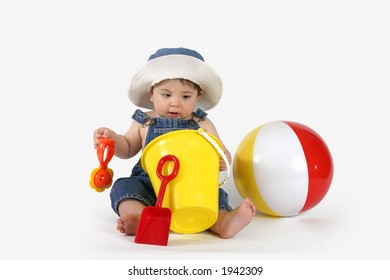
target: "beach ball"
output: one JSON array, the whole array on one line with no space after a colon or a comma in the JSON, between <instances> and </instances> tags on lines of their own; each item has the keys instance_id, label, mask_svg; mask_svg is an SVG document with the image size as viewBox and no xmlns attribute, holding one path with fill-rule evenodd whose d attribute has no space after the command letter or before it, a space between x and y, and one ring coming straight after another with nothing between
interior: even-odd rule
<instances>
[{"instance_id":1,"label":"beach ball","mask_svg":"<svg viewBox=\"0 0 390 280\"><path fill-rule=\"evenodd\" d=\"M237 148L233 161L233 178L238 191L242 197L249 197L254 203L258 211L268 215L284 217L297 215L313 208L324 198L330 187L333 176L333 162L331 154L326 144L319 134L309 127L300 123L288 121L273 121L264 124L254 129L245 136Z\"/></svg>"}]
</instances>

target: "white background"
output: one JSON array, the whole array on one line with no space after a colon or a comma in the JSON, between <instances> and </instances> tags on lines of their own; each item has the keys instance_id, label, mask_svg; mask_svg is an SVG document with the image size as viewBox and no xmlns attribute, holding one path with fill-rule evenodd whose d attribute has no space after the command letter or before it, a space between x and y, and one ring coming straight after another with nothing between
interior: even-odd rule
<instances>
[{"instance_id":1,"label":"white background","mask_svg":"<svg viewBox=\"0 0 390 280\"><path fill-rule=\"evenodd\" d=\"M144 1L16 1L1 1L0 8L0 60L1 180L0 211L1 219L0 260L29 260L176 259L255 259L270 260L293 259L375 259L390 259L388 215L390 209L389 166L388 97L390 90L390 9L386 1ZM233 155L240 142L249 131L266 122L277 120L295 121L309 126L322 136L332 153L335 171L331 188L321 203L306 213L290 218L273 218L257 214L252 224L231 240L222 240L209 233L190 235L171 234L169 247L135 245L132 237L123 236L116 231L116 217L109 204L109 192L97 193L88 187L89 175L98 165L91 134L97 127L107 126L119 132L127 131L135 107L128 99L126 93L132 76L157 49L162 47L187 47L199 51L208 63L219 72L224 82L224 95L219 105L207 113L216 125L222 139ZM109 163L116 177L127 176L138 157L126 161L115 158ZM237 206L241 199L231 178L226 186L232 206Z\"/></svg>"}]
</instances>

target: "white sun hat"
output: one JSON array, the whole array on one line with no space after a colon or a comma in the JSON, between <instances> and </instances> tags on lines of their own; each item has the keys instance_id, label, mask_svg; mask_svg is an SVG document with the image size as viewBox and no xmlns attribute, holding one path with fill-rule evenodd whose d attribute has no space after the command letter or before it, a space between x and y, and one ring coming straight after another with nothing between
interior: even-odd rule
<instances>
[{"instance_id":1,"label":"white sun hat","mask_svg":"<svg viewBox=\"0 0 390 280\"><path fill-rule=\"evenodd\" d=\"M153 86L164 80L177 78L191 81L199 86L204 93L198 102L198 107L203 110L207 110L211 109L218 104L222 95L222 80L216 71L204 61L203 57L196 51L185 48L163 48L156 51L156 53L151 55L149 59L142 69L141 69L133 76L128 94L131 101L137 106L149 109L153 109L153 104L150 100L149 92Z\"/></svg>"}]
</instances>

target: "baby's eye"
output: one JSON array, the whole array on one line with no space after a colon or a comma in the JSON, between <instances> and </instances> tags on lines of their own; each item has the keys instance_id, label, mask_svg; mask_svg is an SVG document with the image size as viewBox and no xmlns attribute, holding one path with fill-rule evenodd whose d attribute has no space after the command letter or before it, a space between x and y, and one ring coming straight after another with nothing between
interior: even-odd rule
<instances>
[{"instance_id":1,"label":"baby's eye","mask_svg":"<svg viewBox=\"0 0 390 280\"><path fill-rule=\"evenodd\" d=\"M167 98L171 96L171 94L169 93L161 93L162 96Z\"/></svg>"},{"instance_id":2,"label":"baby's eye","mask_svg":"<svg viewBox=\"0 0 390 280\"><path fill-rule=\"evenodd\" d=\"M183 99L190 99L191 97L191 95L185 95L184 94Z\"/></svg>"}]
</instances>

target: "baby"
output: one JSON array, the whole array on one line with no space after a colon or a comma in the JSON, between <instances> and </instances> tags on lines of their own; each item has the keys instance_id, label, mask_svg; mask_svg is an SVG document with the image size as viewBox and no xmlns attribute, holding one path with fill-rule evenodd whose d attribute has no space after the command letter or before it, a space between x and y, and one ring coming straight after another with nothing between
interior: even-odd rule
<instances>
[{"instance_id":1,"label":"baby","mask_svg":"<svg viewBox=\"0 0 390 280\"><path fill-rule=\"evenodd\" d=\"M132 116L133 120L129 128L125 134L119 134L108 128L102 127L94 130L94 143L96 148L101 137L115 139L115 156L125 159L133 157L151 141L162 134L172 131L186 129L191 129L195 130L201 128L221 141L226 158L231 162L231 155L221 140L214 125L205 112L217 105L222 95L222 82L218 74L206 63L201 55L196 51L184 48L164 48L151 55L145 66L134 75L129 90L129 98L136 106L148 109L145 113L138 108ZM112 208L119 216L117 223L117 230L128 235L135 235L139 222L142 210L147 206L153 206L156 202L156 196L149 177L139 162L134 166L130 177L120 178L114 182L110 194ZM231 238L249 224L256 212L255 206L249 198L245 198L237 208L233 209L229 206L227 193L219 187L218 218L215 224L210 227L211 231L217 234L222 238ZM220 164L220 171L226 170L227 166L221 157Z\"/></svg>"}]
</instances>

